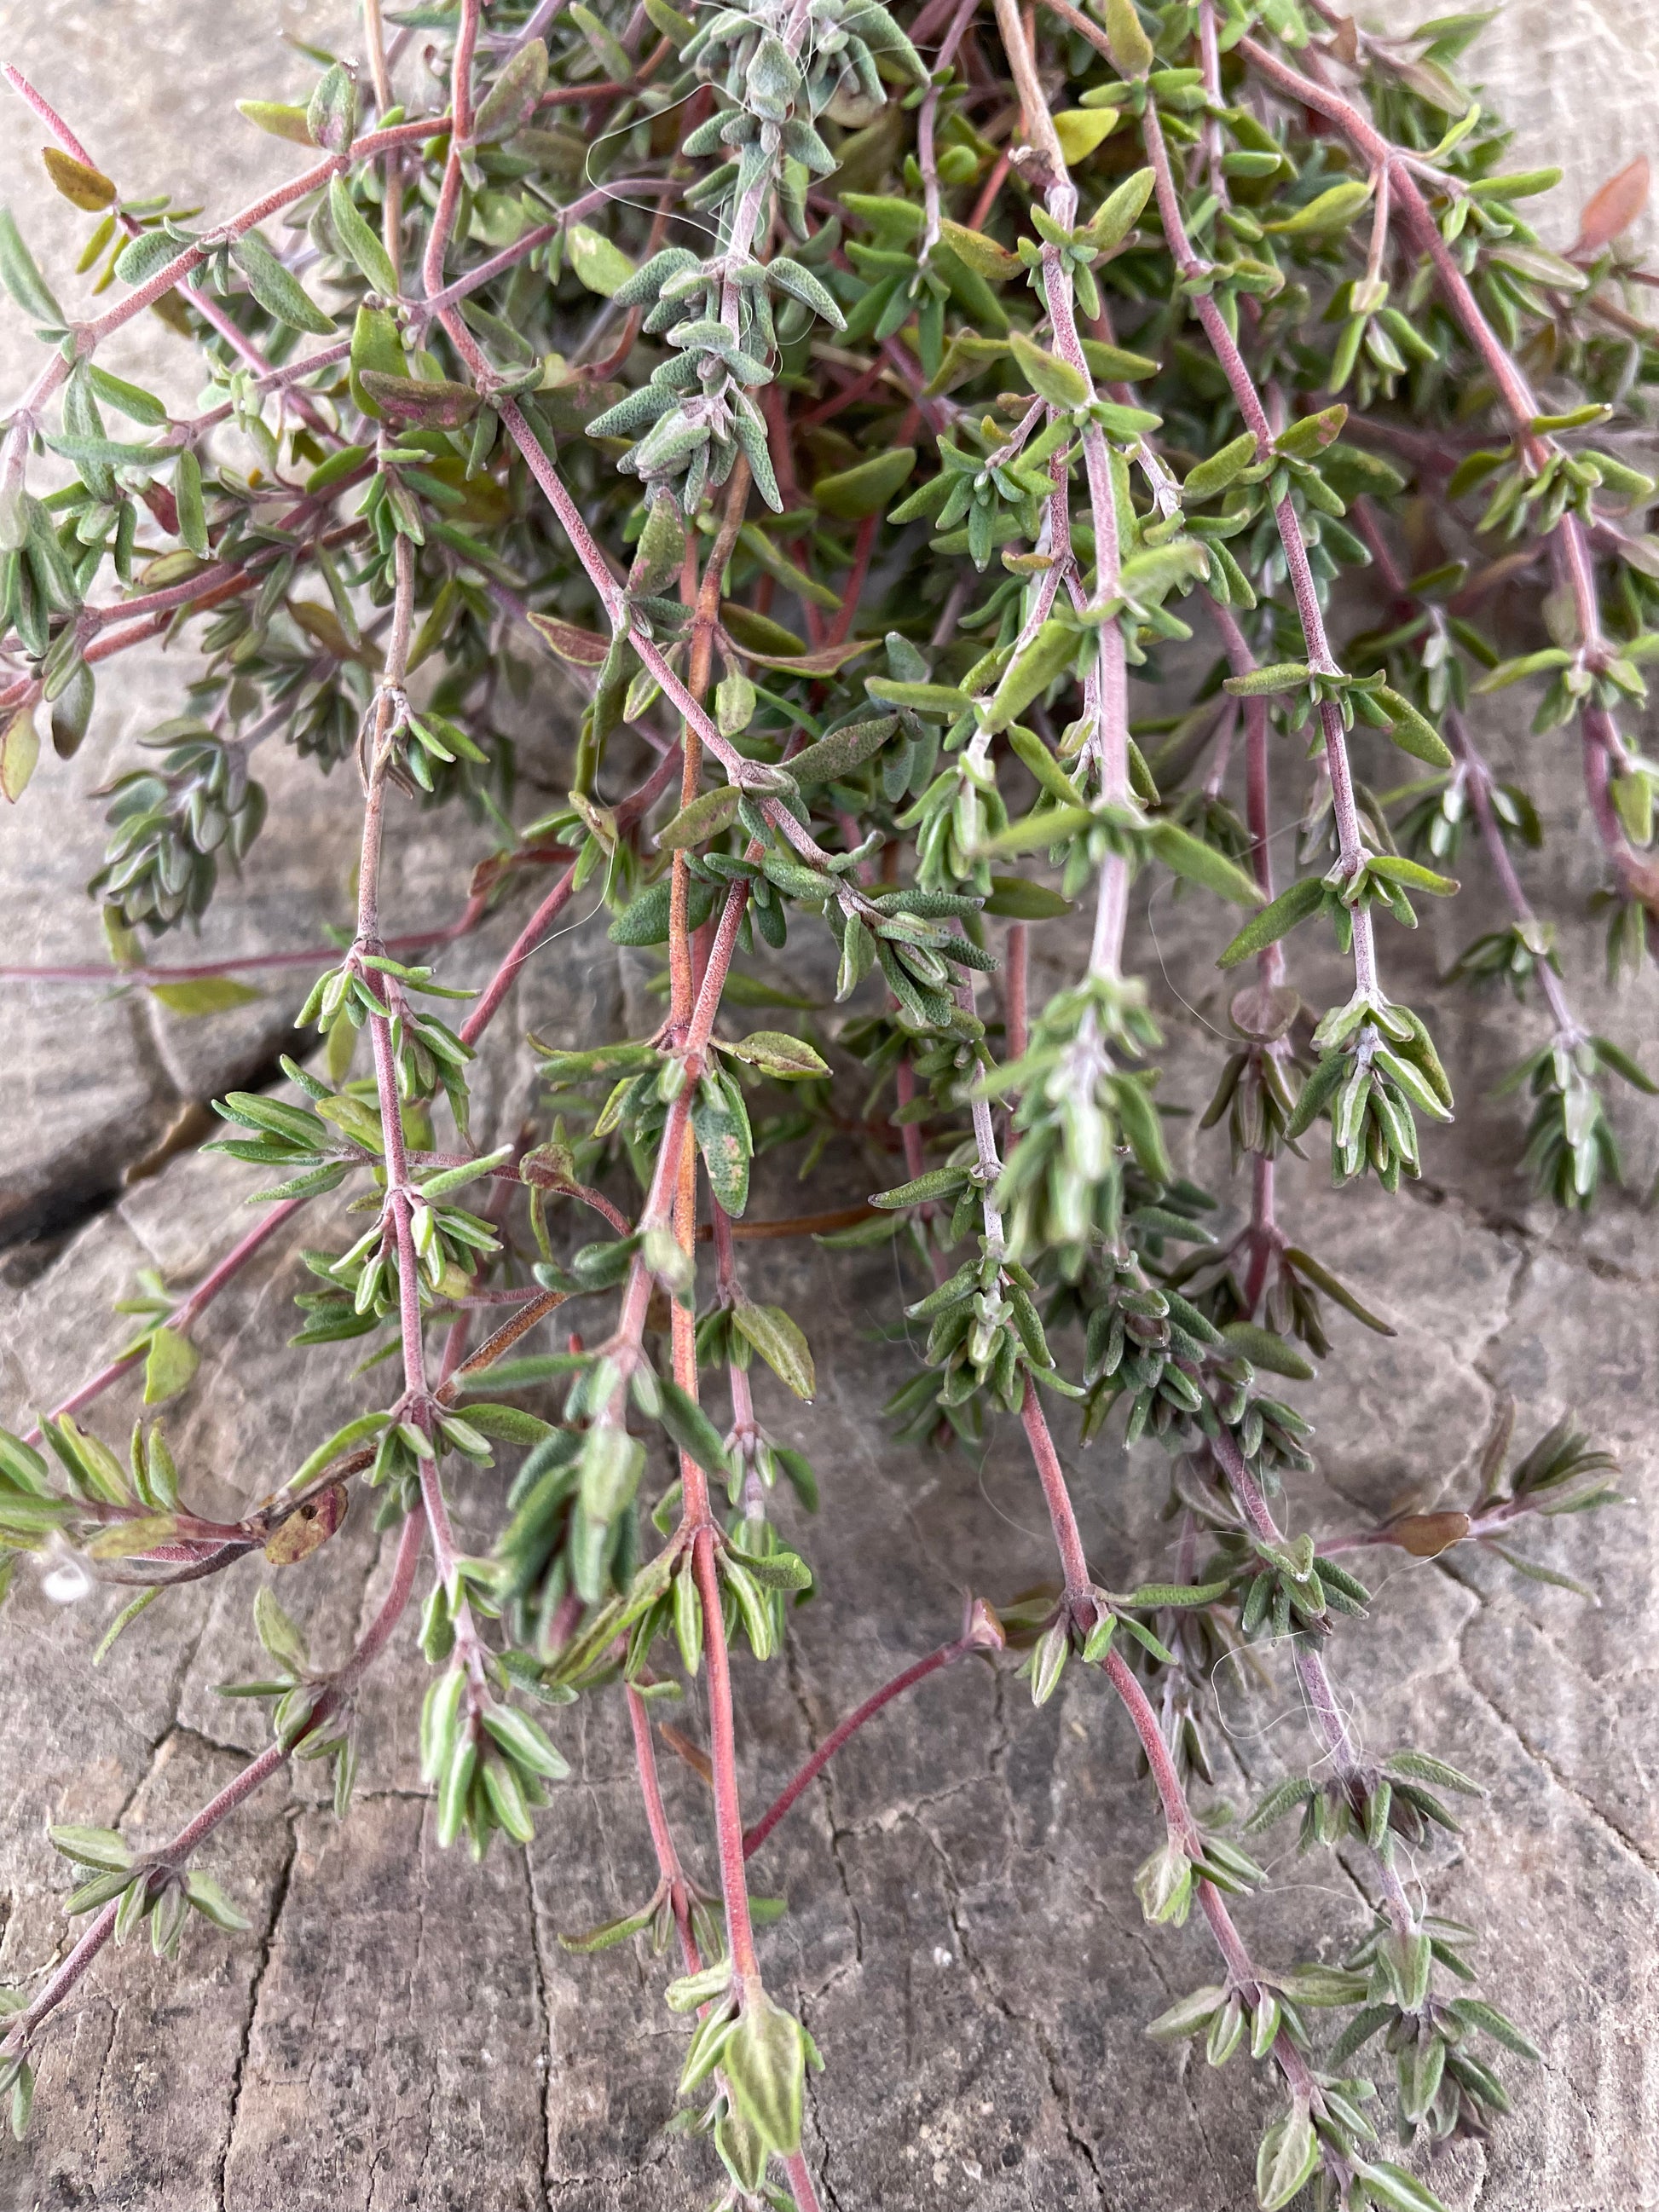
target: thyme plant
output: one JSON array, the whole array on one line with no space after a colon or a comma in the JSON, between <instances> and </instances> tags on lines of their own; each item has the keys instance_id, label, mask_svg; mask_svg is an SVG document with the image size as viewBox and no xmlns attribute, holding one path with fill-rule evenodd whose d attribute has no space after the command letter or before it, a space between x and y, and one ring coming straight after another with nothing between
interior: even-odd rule
<instances>
[{"instance_id":1,"label":"thyme plant","mask_svg":"<svg viewBox=\"0 0 1659 2212\"><path fill-rule=\"evenodd\" d=\"M1350 1324L1388 1332L1279 1215L1276 1166L1328 1145L1337 1183L1373 1176L1390 1193L1431 1160L1455 1090L1423 1013L1399 995L1395 935L1471 862L1478 912L1455 973L1529 1004L1534 1039L1513 1085L1530 1101L1517 1146L1564 1206L1585 1207L1618 1173L1608 1081L1654 1087L1617 1041L1589 1035L1525 885L1541 837L1520 784L1499 782L1478 748L1470 701L1516 684L1534 702L1535 752L1580 747L1616 970L1648 958L1659 896L1652 798L1659 774L1626 727L1659 648L1659 540L1645 447L1659 356L1620 240L1645 184L1616 178L1547 252L1526 210L1555 173L1508 167L1504 125L1459 82L1459 58L1484 16L1371 35L1322 0L927 0L902 24L879 0L366 2L356 61L322 54L307 106L241 103L246 123L296 144L289 182L237 213L179 206L117 178L15 69L52 185L85 211L76 274L43 269L0 216L0 276L36 335L40 370L10 408L0 459L0 786L10 804L53 803L42 744L70 756L125 649L164 636L191 648L178 711L106 789L109 975L206 1014L295 955L169 966L152 946L197 922L261 833L259 746L289 743L332 773L331 802L362 796L356 932L295 1002L313 1042L282 1085L216 1101L258 1222L183 1301L154 1277L127 1349L0 1452L0 1543L64 1595L135 1591L118 1630L173 1586L262 1552L290 1565L332 1535L356 1494L398 1536L390 1588L347 1664L331 1674L267 1589L252 1607L259 1679L227 1686L270 1707L270 1747L171 1841L141 1849L112 1830L58 1827L82 1933L57 1966L4 1996L0 2082L20 2135L52 2014L113 1936L177 1950L191 1911L242 1923L200 1856L216 1826L288 1759L331 1760L345 1814L360 1684L412 1601L428 1680L421 1735L439 1837L480 1856L526 1839L566 1774L562 1708L580 1696L625 1703L660 1878L580 1952L645 1936L678 1955L684 2123L708 2141L723 2208L817 2203L801 2143L810 2069L836 2064L769 1981L748 1857L839 1744L892 1696L975 1652L1018 1655L1040 1705L1070 1667L1096 1673L1134 1728L1155 1796L1156 1846L1132 1876L1148 1920L1205 1919L1217 1977L1148 2021L1273 2075L1257 2198L1419 2211L1438 2203L1402 2147L1485 2133L1533 2053L1407 1858L1478 1785L1426 1746L1362 1751L1341 1689L1342 1617L1364 1613L1366 1550L1485 1543L1531 1569L1527 1523L1612 1497L1608 1460L1565 1423L1512 1458L1495 1438L1467 1508L1416 1513L1316 1546L1286 1480L1314 1464L1309 1421L1279 1391L1329 1358ZM746 1289L739 1260L758 1151L843 1162L842 1213L769 1229L892 1245L921 1352L889 1410L901 1434L972 1449L1016 1419L1028 1440L1059 1571L1046 1594L969 1601L959 1637L877 1691L766 1811L738 1802L729 1655L775 1661L811 1547L778 1524L780 1478L810 1507L836 1479L769 1434L757 1413L755 1360L805 1399L815 1387L807 1332ZM159 1418L108 1440L96 1401L141 1364L150 1407L208 1389L191 1330L279 1226L307 1219L300 1346L360 1340L366 1361L331 1432L242 1517L194 1511ZM515 976L584 886L603 894L611 939L661 949L665 1011L649 1036L542 1038L544 1115L528 1139L469 1114L469 1068ZM1130 891L1168 874L1186 886L1237 988L1212 1097L1175 1100L1145 981L1125 964ZM1156 1437L1179 1534L1180 1581L1103 1589L1090 1567L1048 1424L1071 1401L1103 1486L1129 1480L1125 1447ZM1218 1655L1256 1647L1304 1695L1318 1781L1297 1774L1238 1819L1215 1790L1201 1691ZM1263 1878L1252 1838L1278 1821L1312 1850L1346 1845L1374 1919L1340 1965L1259 1955L1234 1917ZM388 943L381 860L416 808L465 808L499 852L422 937ZM658 1785L653 1710L704 1674L718 1897L704 1894ZM532 821L516 799L505 703L539 654L586 700L551 736L567 798ZM196 349L198 411L178 416L100 360L106 339L147 312ZM1243 1225L1171 1163L1165 1117L1226 1123ZM530 910L499 972L474 996L444 981L442 951L500 902ZM450 1498L505 1455L515 1464L493 1545L457 1541ZM1030 933L1082 909L1076 968L1046 1004L1029 993ZM787 955L831 943L834 1010L792 993ZM1308 1003L1297 954L1334 942L1348 976L1332 1004Z\"/></svg>"}]
</instances>

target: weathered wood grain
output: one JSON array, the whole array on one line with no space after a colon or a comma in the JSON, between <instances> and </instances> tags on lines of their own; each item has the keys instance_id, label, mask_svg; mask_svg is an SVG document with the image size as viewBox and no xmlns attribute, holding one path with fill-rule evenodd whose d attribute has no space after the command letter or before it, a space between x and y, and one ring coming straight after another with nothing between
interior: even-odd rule
<instances>
[{"instance_id":1,"label":"weathered wood grain","mask_svg":"<svg viewBox=\"0 0 1659 2212\"><path fill-rule=\"evenodd\" d=\"M1546 2054L1489 2147L1462 2146L1434 2174L1454 2212L1599 2212L1659 2205L1659 1836L1652 1468L1659 1350L1653 1218L1631 1196L1580 1228L1532 1204L1513 1171L1515 1106L1484 1096L1515 1048L1510 1014L1447 1002L1464 1109L1409 1196L1328 1193L1319 1168L1286 1176L1285 1212L1310 1245L1401 1320L1387 1344L1346 1323L1315 1392L1322 1473L1299 1499L1318 1530L1455 1484L1506 1391L1529 1439L1567 1405L1625 1454L1635 1508L1553 1531L1548 1556L1601 1590L1599 1608L1480 1560L1383 1565L1373 1621L1343 1628L1335 1662L1368 1741L1433 1747L1487 1784L1462 1839L1415 1869L1439 1909L1483 1928L1485 1980ZM31 2136L0 2147L0 2211L191 2212L690 2211L713 2190L708 2158L665 2135L684 2033L659 2002L665 1966L631 1950L581 1960L556 1940L641 1902L654 1879L620 1717L605 1705L557 1718L576 1770L526 1855L498 1851L483 1871L434 1848L412 1752L422 1672L407 1631L367 1688L361 1803L338 1827L309 1767L277 1781L213 1840L207 1859L255 1923L244 1937L191 1930L176 1968L132 1948L104 1958L49 2034ZM1122 1717L1080 1679L1034 1716L1021 1686L974 1662L929 1682L857 1740L756 1860L757 1883L791 1900L765 1956L829 2060L812 2095L808 2142L834 2212L1243 2212L1267 2094L1242 2065L1218 2077L1141 2033L1169 1996L1210 1975L1204 1933L1146 1930L1127 1883L1157 1828ZM8 1084L0 1184L0 1419L65 1391L120 1341L111 1305L143 1264L188 1283L223 1246L244 1171L189 1156L124 1193L121 1178L185 1107L271 1060L291 1011L281 997L212 1024L179 1024L145 1000L0 986ZM888 1261L756 1247L755 1279L811 1317L823 1395L806 1412L763 1381L765 1417L816 1460L825 1509L806 1536L822 1583L772 1668L737 1667L744 1794L757 1807L844 1709L952 1630L963 1585L1005 1596L1045 1571L1048 1546L1018 1431L998 1435L981 1468L894 1445L873 1411L905 1365L868 1333L893 1304ZM0 1979L28 1980L61 1951L64 1871L42 1834L49 1819L122 1823L140 1841L168 1834L260 1741L258 1711L213 1693L255 1663L249 1601L264 1565L163 1600L94 1675L87 1663L106 1607L54 1611L27 1580L0 1621ZM284 167L284 149L227 119L230 98L304 82L253 0L22 6L6 1L0 49L35 76L133 189L175 175L220 207ZM362 1398L349 1356L284 1352L294 1244L272 1249L203 1323L204 1371L169 1425L181 1462L209 1504L255 1497ZM1531 161L1566 154L1584 191L1650 137L1659 37L1639 0L1526 1L1486 41ZM0 832L0 939L9 960L97 957L97 920L79 893L100 847L95 785L172 680L155 659L116 675L82 760L48 765ZM272 761L272 824L204 935L204 951L297 942L344 911L356 786ZM562 938L527 975L480 1076L479 1129L510 1133L532 1099L524 1029L590 1037L640 997L641 975L590 933ZM1168 1563L1158 1454L1068 1453L1091 1558L1115 1586ZM1265 1955L1335 1954L1363 1922L1360 1894L1332 1861L1294 1862L1240 1917ZM361 1505L337 1540L281 1588L326 1658L349 1645L387 1571ZM1216 1683L1236 1796L1313 1757L1288 1678L1260 1697ZM397 820L397 910L428 915L460 878L469 832ZM1167 991L1169 1096L1202 1104L1217 994ZM1164 901L1138 924L1143 962L1194 990L1188 908ZM33 136L13 108L0 139L0 198L40 204ZM1468 927L1437 913L1398 962L1424 989ZM667 1758L670 1803L712 1881L702 1784ZM1565 957L1591 1015L1606 1013L1592 933L1570 927ZM118 366L163 380L182 372L159 325ZM1553 861L1554 910L1576 914L1589 882L1568 847ZM458 981L487 973L521 908L454 959ZM1634 1191L1655 1171L1653 1121L1626 1115ZM1619 1035L1656 1033L1652 988L1623 1001ZM28 226L50 258L74 228L56 207ZM3 325L5 389L27 374L27 342ZM1576 815L1570 761L1547 791L1554 820ZM336 10L293 6L283 25L325 35ZM486 1474L460 1509L488 1523L499 1480ZM1039 983L1072 960L1060 939L1041 950ZM1498 722L1499 753L1536 745Z\"/></svg>"}]
</instances>

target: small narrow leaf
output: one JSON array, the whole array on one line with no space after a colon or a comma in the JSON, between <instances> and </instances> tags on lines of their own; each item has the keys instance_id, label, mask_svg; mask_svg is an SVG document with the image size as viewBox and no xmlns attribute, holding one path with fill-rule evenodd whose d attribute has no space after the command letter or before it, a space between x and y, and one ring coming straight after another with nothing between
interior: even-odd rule
<instances>
[{"instance_id":1,"label":"small narrow leaf","mask_svg":"<svg viewBox=\"0 0 1659 2212\"><path fill-rule=\"evenodd\" d=\"M781 1307L757 1304L742 1298L732 1310L732 1325L796 1396L809 1401L816 1395L816 1370L806 1337L791 1316Z\"/></svg>"},{"instance_id":2,"label":"small narrow leaf","mask_svg":"<svg viewBox=\"0 0 1659 2212\"><path fill-rule=\"evenodd\" d=\"M42 158L54 186L62 195L83 210L92 211L109 207L117 197L117 189L112 180L97 170L80 161L55 146L42 149Z\"/></svg>"},{"instance_id":3,"label":"small narrow leaf","mask_svg":"<svg viewBox=\"0 0 1659 2212\"><path fill-rule=\"evenodd\" d=\"M1085 404L1091 395L1089 380L1080 370L1036 344L1018 329L1011 333L1009 343L1017 364L1030 389L1058 410L1068 411Z\"/></svg>"}]
</instances>

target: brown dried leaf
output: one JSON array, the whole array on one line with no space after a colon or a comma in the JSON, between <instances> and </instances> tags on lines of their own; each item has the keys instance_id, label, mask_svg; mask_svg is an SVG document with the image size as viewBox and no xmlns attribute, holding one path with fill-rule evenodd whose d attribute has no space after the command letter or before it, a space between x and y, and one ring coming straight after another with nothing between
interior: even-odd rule
<instances>
[{"instance_id":1,"label":"brown dried leaf","mask_svg":"<svg viewBox=\"0 0 1659 2212\"><path fill-rule=\"evenodd\" d=\"M1650 167L1648 156L1639 155L1593 192L1582 212L1578 236L1569 253L1573 257L1591 258L1622 234L1644 212L1650 194Z\"/></svg>"},{"instance_id":2,"label":"brown dried leaf","mask_svg":"<svg viewBox=\"0 0 1659 2212\"><path fill-rule=\"evenodd\" d=\"M610 641L597 633L545 614L532 611L527 618L530 624L560 658L577 666L596 668L602 666L610 650Z\"/></svg>"},{"instance_id":3,"label":"brown dried leaf","mask_svg":"<svg viewBox=\"0 0 1659 2212\"><path fill-rule=\"evenodd\" d=\"M264 1547L265 1556L274 1565L290 1566L307 1559L336 1534L346 1517L349 1498L343 1485L337 1484L304 1504L274 1531Z\"/></svg>"},{"instance_id":4,"label":"brown dried leaf","mask_svg":"<svg viewBox=\"0 0 1659 2212\"><path fill-rule=\"evenodd\" d=\"M1410 1514L1392 1524L1389 1532L1394 1540L1414 1557L1430 1559L1469 1535L1470 1516L1458 1510Z\"/></svg>"},{"instance_id":5,"label":"brown dried leaf","mask_svg":"<svg viewBox=\"0 0 1659 2212\"><path fill-rule=\"evenodd\" d=\"M1243 989L1236 995L1230 1006L1230 1018L1241 1035L1258 1042L1271 1042L1288 1033L1301 1007L1300 994L1289 986L1270 987L1258 984Z\"/></svg>"},{"instance_id":6,"label":"brown dried leaf","mask_svg":"<svg viewBox=\"0 0 1659 2212\"><path fill-rule=\"evenodd\" d=\"M659 1732L665 1742L685 1765L712 1786L713 1779L713 1765L708 1754L687 1735L670 1722L659 1723Z\"/></svg>"}]
</instances>

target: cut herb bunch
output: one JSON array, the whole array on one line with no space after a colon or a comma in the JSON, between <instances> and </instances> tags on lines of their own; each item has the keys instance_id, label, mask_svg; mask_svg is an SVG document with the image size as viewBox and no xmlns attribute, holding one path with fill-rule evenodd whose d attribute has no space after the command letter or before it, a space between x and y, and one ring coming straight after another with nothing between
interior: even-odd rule
<instances>
[{"instance_id":1,"label":"cut herb bunch","mask_svg":"<svg viewBox=\"0 0 1659 2212\"><path fill-rule=\"evenodd\" d=\"M0 1993L0 2089L21 2135L50 2022L109 1938L148 1921L170 1956L192 1911L243 1923L195 1857L225 1815L289 1758L328 1759L343 1818L359 1684L423 1583L418 1662L430 1673L420 1735L440 1842L526 1844L566 1773L558 1710L584 1695L625 1700L659 1883L639 1909L568 1942L580 1953L641 1935L680 1957L665 1999L688 2025L681 2124L710 2139L725 2209L817 2204L802 2145L807 2075L824 2057L769 1985L744 1863L826 1760L889 1700L969 1655L1010 1651L1039 1705L1071 1666L1098 1671L1139 1741L1162 1839L1133 1876L1146 1918L1179 1923L1196 1904L1218 1951L1218 1977L1150 2021L1217 2067L1247 2042L1278 2087L1255 2188L1263 2209L1438 2202L1395 2154L1485 2132L1509 2108L1498 2056L1537 2055L1479 1988L1470 1935L1427 1910L1415 1853L1479 1785L1432 1751L1362 1748L1340 1682L1340 1620L1368 1606L1356 1565L1377 1544L1421 1558L1482 1542L1527 1572L1516 1523L1607 1504L1611 1461L1563 1422L1510 1466L1508 1427L1489 1446L1469 1508L1413 1513L1321 1544L1297 1528L1285 1478L1313 1467L1308 1422L1277 1394L1332 1352L1328 1326L1390 1332L1304 1247L1277 1202L1276 1162L1326 1126L1337 1183L1415 1178L1454 1091L1427 1022L1395 994L1395 927L1444 896L1472 826L1498 908L1456 963L1524 997L1536 988L1540 1041L1514 1072L1533 1102L1525 1157L1561 1205L1586 1207L1620 1174L1603 1087L1655 1088L1631 1054L1573 1013L1547 922L1528 896L1537 813L1478 750L1470 702L1525 684L1540 739L1571 731L1585 779L1615 970L1649 957L1657 768L1624 729L1659 651L1659 540L1644 530L1658 348L1620 241L1644 185L1627 173L1595 195L1565 256L1547 251L1523 212L1556 173L1505 168L1506 134L1457 79L1482 15L1377 38L1299 0L927 0L902 24L879 0L752 0L684 15L463 0L383 20L365 5L361 64L318 55L307 106L240 103L246 122L304 148L303 167L229 218L132 196L16 70L52 185L87 214L81 273L112 296L82 320L0 215L0 276L43 349L0 447L0 791L50 804L42 740L68 757L95 713L102 664L143 640L188 640L198 653L179 709L111 786L101 902L114 965L185 1012L236 1003L247 972L303 971L297 1024L317 1041L284 1089L229 1093L218 1146L266 1211L182 1301L154 1274L132 1343L26 1435L0 1431L4 1571L33 1553L58 1596L136 1591L111 1635L177 1582L305 1559L374 1492L378 1527L399 1530L391 1589L352 1658L329 1674L268 1589L252 1607L268 1665L226 1691L269 1704L273 1740L164 1848L106 1829L52 1832L79 1875L80 1942L29 1990ZM817 1477L760 1424L755 1357L796 1397L815 1388L805 1332L744 1286L748 1236L816 1232L832 1249L892 1243L922 1352L887 1410L907 1437L974 1447L1018 1419L1055 1543L1048 1592L969 1600L960 1634L876 1692L835 1731L767 1812L738 1801L730 1658L775 1659L813 1571L774 1515L779 1478L815 1504ZM276 1229L312 1218L301 1346L362 1339L360 1397L279 1488L241 1520L187 1504L159 1422L118 1453L85 1411L142 1363L146 1408L210 1387L190 1335ZM336 952L168 965L142 947L196 922L259 836L255 748L274 738L356 778L363 796L357 919ZM1205 1225L1216 1196L1176 1170L1146 982L1125 966L1130 890L1168 878L1238 910L1211 933L1223 970L1244 969L1204 1127L1226 1122L1244 1224L1225 1244ZM545 1115L529 1134L474 1129L468 1070L515 979L584 885L621 946L663 949L664 1018L649 1036L540 1039ZM1264 1881L1244 1839L1294 1814L1304 1850L1341 1847L1375 1913L1340 1965L1257 1958L1232 1901ZM1047 1404L1073 1401L1090 1478L1124 1480L1124 1447L1166 1447L1181 1579L1103 1588L1086 1558ZM1240 1820L1216 1791L1204 1711L1218 1659L1250 1646L1295 1678L1313 1732L1307 1763ZM495 836L496 857L471 876L457 919L389 940L382 932L382 856L402 807L459 804ZM703 1673L718 1896L693 1882L657 1783L653 1709ZM566 798L516 825L513 749L503 726L539 655L584 703L559 733ZM99 358L104 342L147 311L199 353L199 411L174 415ZM842 1162L845 1204L799 1223L745 1220L757 1152ZM524 881L543 887L482 992L442 981L441 956ZM491 1549L461 1547L450 1497L502 1453L521 1455ZM1073 978L1040 1005L1030 993L1030 933L1075 905L1091 916ZM791 937L847 1012L741 1033L731 1006L811 1003L786 986ZM1293 977L1300 928L1329 937L1348 972L1331 1006L1310 1006ZM1272 857L1279 811L1298 821L1292 872ZM399 97L405 47L442 65ZM563 1349L531 1337L580 1299Z\"/></svg>"}]
</instances>

